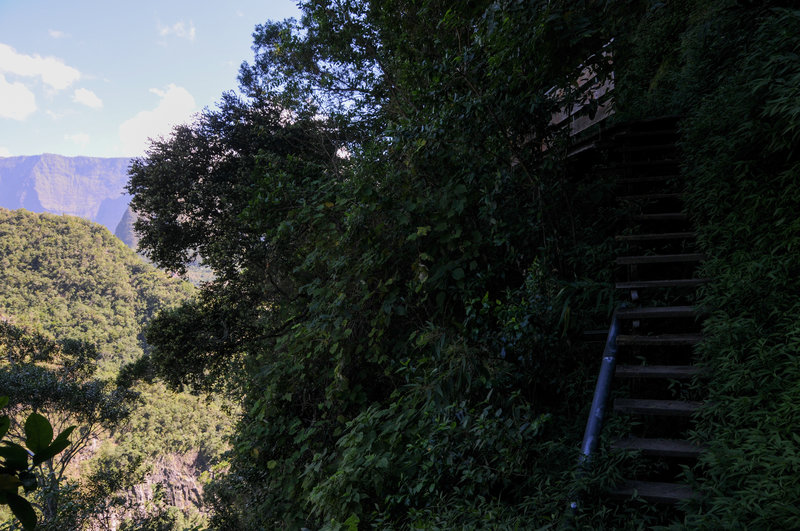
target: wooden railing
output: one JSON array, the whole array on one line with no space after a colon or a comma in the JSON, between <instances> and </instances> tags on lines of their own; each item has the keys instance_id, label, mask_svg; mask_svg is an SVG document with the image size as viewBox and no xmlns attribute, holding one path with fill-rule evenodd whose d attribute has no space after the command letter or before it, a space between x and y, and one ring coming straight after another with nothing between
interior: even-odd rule
<instances>
[{"instance_id":1,"label":"wooden railing","mask_svg":"<svg viewBox=\"0 0 800 531\"><path fill-rule=\"evenodd\" d=\"M601 77L594 65L597 57L609 64L611 63L611 53L606 49L612 43L608 42L598 56L593 56L588 59L586 64L580 67L580 73L576 80L576 90L578 97L575 102L567 104L558 112L553 114L550 125L568 125L572 137L614 114L613 100L614 78L613 70L608 76ZM565 99L564 89L553 89L551 94L556 98Z\"/></svg>"}]
</instances>

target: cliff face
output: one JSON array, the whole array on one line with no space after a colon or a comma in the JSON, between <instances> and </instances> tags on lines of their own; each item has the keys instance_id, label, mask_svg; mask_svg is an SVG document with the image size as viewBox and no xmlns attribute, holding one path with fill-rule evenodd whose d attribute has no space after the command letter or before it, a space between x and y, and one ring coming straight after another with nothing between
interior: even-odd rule
<instances>
[{"instance_id":1,"label":"cliff face","mask_svg":"<svg viewBox=\"0 0 800 531\"><path fill-rule=\"evenodd\" d=\"M136 216L129 206L127 206L114 232L115 235L129 247L134 250L137 249L139 238L134 229L134 223L136 220Z\"/></svg>"},{"instance_id":2,"label":"cliff face","mask_svg":"<svg viewBox=\"0 0 800 531\"><path fill-rule=\"evenodd\" d=\"M132 494L136 501L137 506L146 506L147 502L153 499L155 485L162 485L164 489L165 501L168 505L184 510L194 509L199 511L202 507L203 486L199 478L202 473L209 471L210 467L197 451L191 451L184 454L170 454L159 457L153 464L152 472L146 477L144 482L134 487Z\"/></svg>"},{"instance_id":3,"label":"cliff face","mask_svg":"<svg viewBox=\"0 0 800 531\"><path fill-rule=\"evenodd\" d=\"M127 208L130 198L125 192L124 187L127 182L127 169L131 159L120 158L66 157L52 154L0 158L0 207L11 209L24 208L31 211L74 215L102 224L114 232Z\"/></svg>"}]
</instances>

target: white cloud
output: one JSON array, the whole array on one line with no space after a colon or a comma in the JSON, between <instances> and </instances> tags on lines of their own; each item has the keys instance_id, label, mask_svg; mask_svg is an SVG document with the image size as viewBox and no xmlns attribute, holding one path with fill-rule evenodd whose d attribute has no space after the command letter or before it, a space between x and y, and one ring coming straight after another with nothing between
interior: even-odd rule
<instances>
[{"instance_id":1,"label":"white cloud","mask_svg":"<svg viewBox=\"0 0 800 531\"><path fill-rule=\"evenodd\" d=\"M142 111L122 124L119 129L119 133L122 145L122 152L127 155L136 156L143 154L149 143L149 139L168 135L174 126L188 121L196 109L195 101L192 95L184 88L171 84L164 91L156 89L149 90L161 98L155 109Z\"/></svg>"},{"instance_id":2,"label":"white cloud","mask_svg":"<svg viewBox=\"0 0 800 531\"><path fill-rule=\"evenodd\" d=\"M45 113L49 116L54 120L59 120L65 117L68 113L64 112L55 112L51 110L45 110Z\"/></svg>"},{"instance_id":3,"label":"white cloud","mask_svg":"<svg viewBox=\"0 0 800 531\"><path fill-rule=\"evenodd\" d=\"M189 22L188 26L182 21L180 21L171 26L163 26L159 24L159 35L163 37L171 35L175 35L176 37L183 38L193 41L195 39L196 29L192 21Z\"/></svg>"},{"instance_id":4,"label":"white cloud","mask_svg":"<svg viewBox=\"0 0 800 531\"><path fill-rule=\"evenodd\" d=\"M29 115L36 111L37 107L34 94L26 87L21 83L17 82L11 83L7 82L4 76L0 73L0 118L8 118L21 121L26 119Z\"/></svg>"},{"instance_id":5,"label":"white cloud","mask_svg":"<svg viewBox=\"0 0 800 531\"><path fill-rule=\"evenodd\" d=\"M80 103L94 109L99 109L103 107L103 102L95 93L87 89L79 88L74 91L73 97L73 101Z\"/></svg>"},{"instance_id":6,"label":"white cloud","mask_svg":"<svg viewBox=\"0 0 800 531\"><path fill-rule=\"evenodd\" d=\"M57 30L50 29L48 32L51 37L55 39L58 39L63 38L67 36L67 34L61 31Z\"/></svg>"},{"instance_id":7,"label":"white cloud","mask_svg":"<svg viewBox=\"0 0 800 531\"><path fill-rule=\"evenodd\" d=\"M32 55L20 54L10 46L0 43L0 73L8 73L26 77L39 77L46 85L55 90L62 90L68 87L80 78L80 72L76 69L66 65L60 59L52 57L42 57L38 54Z\"/></svg>"},{"instance_id":8,"label":"white cloud","mask_svg":"<svg viewBox=\"0 0 800 531\"><path fill-rule=\"evenodd\" d=\"M82 147L84 147L88 145L90 141L89 135L85 133L77 133L73 134L68 134L64 135L64 138Z\"/></svg>"},{"instance_id":9,"label":"white cloud","mask_svg":"<svg viewBox=\"0 0 800 531\"><path fill-rule=\"evenodd\" d=\"M2 146L0 146L0 157L11 157L12 155L9 149L6 148Z\"/></svg>"}]
</instances>

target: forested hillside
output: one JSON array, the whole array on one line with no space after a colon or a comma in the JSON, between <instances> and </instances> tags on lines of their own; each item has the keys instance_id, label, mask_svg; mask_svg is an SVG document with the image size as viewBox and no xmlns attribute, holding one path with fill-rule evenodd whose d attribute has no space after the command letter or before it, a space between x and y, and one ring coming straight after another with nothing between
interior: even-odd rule
<instances>
[{"instance_id":1,"label":"forested hillside","mask_svg":"<svg viewBox=\"0 0 800 531\"><path fill-rule=\"evenodd\" d=\"M129 525L176 525L202 522L202 474L221 462L233 421L230 409L223 411L221 401L205 401L184 393L173 393L129 367L120 374L122 364L140 358L149 349L143 338L143 328L158 312L190 300L196 290L186 282L170 276L148 264L100 225L75 217L0 209L0 395L9 396L11 410L17 417L33 409L46 415L59 429L77 425L72 444L39 481L40 489L32 496L44 529L83 529L95 525ZM12 427L18 438L20 429Z\"/></svg>"},{"instance_id":2,"label":"forested hillside","mask_svg":"<svg viewBox=\"0 0 800 531\"><path fill-rule=\"evenodd\" d=\"M67 337L88 341L98 346L106 362L115 367L138 358L143 354L142 328L160 308L173 306L189 298L193 291L191 286L177 278L172 278L145 263L103 227L79 218L0 209L0 313L14 318L17 323L36 327L58 338Z\"/></svg>"}]
</instances>

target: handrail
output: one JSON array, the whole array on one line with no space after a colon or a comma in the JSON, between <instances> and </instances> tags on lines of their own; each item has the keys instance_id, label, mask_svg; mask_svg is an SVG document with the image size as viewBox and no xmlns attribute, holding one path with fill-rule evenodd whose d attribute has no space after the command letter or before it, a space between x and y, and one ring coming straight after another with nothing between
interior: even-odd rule
<instances>
[{"instance_id":1,"label":"handrail","mask_svg":"<svg viewBox=\"0 0 800 531\"><path fill-rule=\"evenodd\" d=\"M581 463L587 461L596 448L598 442L606 407L606 404L615 370L617 349L616 343L619 326L618 312L625 305L620 305L613 313L605 345L601 366L596 385L592 403L581 447Z\"/></svg>"},{"instance_id":2,"label":"handrail","mask_svg":"<svg viewBox=\"0 0 800 531\"><path fill-rule=\"evenodd\" d=\"M609 328L592 403L581 447L580 468L578 475L582 475L583 467L589 460L591 455L596 449L598 443L608 397L615 369L617 349L616 341L619 330L618 311L628 306L624 302L614 310ZM573 516L578 507L577 493L572 493L569 513L565 517Z\"/></svg>"},{"instance_id":3,"label":"handrail","mask_svg":"<svg viewBox=\"0 0 800 531\"><path fill-rule=\"evenodd\" d=\"M614 72L612 70L609 76L603 79L599 79L595 66L597 62L592 60L599 57L600 61L607 61L610 65L612 54L608 49L613 42L613 37L599 52L588 57L586 61L578 67L579 73L574 85L581 97L580 101L574 102L569 106L564 106L557 112L553 113L550 124L558 127L568 121L569 135L574 136L614 114L613 101L613 93L615 86ZM562 98L565 92L563 88L552 87L544 95ZM589 107L588 116L583 112Z\"/></svg>"}]
</instances>

